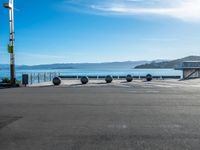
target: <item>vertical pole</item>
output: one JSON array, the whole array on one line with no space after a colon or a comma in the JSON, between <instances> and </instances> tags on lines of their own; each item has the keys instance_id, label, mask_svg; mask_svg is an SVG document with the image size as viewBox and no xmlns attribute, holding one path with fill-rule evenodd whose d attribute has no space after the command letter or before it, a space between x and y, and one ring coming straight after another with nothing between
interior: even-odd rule
<instances>
[{"instance_id":1,"label":"vertical pole","mask_svg":"<svg viewBox=\"0 0 200 150\"><path fill-rule=\"evenodd\" d=\"M9 38L10 42L9 45L11 50L10 53L10 72L11 80L11 84L14 85L16 84L16 80L15 67L15 62L14 47L14 40L15 42L14 35L14 0L9 0L9 5L11 6L9 10L9 15L10 31L10 40Z\"/></svg>"},{"instance_id":2,"label":"vertical pole","mask_svg":"<svg viewBox=\"0 0 200 150\"><path fill-rule=\"evenodd\" d=\"M38 73L38 83L40 83L40 73Z\"/></svg>"},{"instance_id":3,"label":"vertical pole","mask_svg":"<svg viewBox=\"0 0 200 150\"><path fill-rule=\"evenodd\" d=\"M44 82L46 82L46 73L44 73Z\"/></svg>"},{"instance_id":4,"label":"vertical pole","mask_svg":"<svg viewBox=\"0 0 200 150\"><path fill-rule=\"evenodd\" d=\"M32 86L33 81L32 77L33 78L32 73L31 72L30 77L30 81L31 79L30 83Z\"/></svg>"},{"instance_id":5,"label":"vertical pole","mask_svg":"<svg viewBox=\"0 0 200 150\"><path fill-rule=\"evenodd\" d=\"M52 75L50 71L50 79L49 77L50 80L49 81L53 80L52 79Z\"/></svg>"}]
</instances>

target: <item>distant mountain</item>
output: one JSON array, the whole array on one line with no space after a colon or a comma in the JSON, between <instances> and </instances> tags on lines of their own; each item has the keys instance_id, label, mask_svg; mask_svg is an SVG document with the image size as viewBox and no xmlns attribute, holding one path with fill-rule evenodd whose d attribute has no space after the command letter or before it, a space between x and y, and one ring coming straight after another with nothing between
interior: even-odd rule
<instances>
[{"instance_id":1,"label":"distant mountain","mask_svg":"<svg viewBox=\"0 0 200 150\"><path fill-rule=\"evenodd\" d=\"M177 68L181 66L182 62L187 61L200 61L200 56L190 56L180 59L178 59L170 61L158 62L154 62L153 60L153 62L140 65L139 65L134 68L139 69L158 69L165 68L163 69L168 68Z\"/></svg>"},{"instance_id":2,"label":"distant mountain","mask_svg":"<svg viewBox=\"0 0 200 150\"><path fill-rule=\"evenodd\" d=\"M26 65L16 66L17 69L21 69L26 70L31 69L35 70L33 69L75 69L92 68L100 68L104 69L111 68L134 68L135 66L147 63L149 63L149 61L127 61L123 62L118 62L102 63L79 63L57 64L52 64L40 65L28 66ZM0 65L0 69L8 69L9 67L9 65Z\"/></svg>"},{"instance_id":3,"label":"distant mountain","mask_svg":"<svg viewBox=\"0 0 200 150\"><path fill-rule=\"evenodd\" d=\"M8 68L10 68L10 65L8 64L0 64L0 70L10 69ZM20 65L16 65L16 68L20 67Z\"/></svg>"},{"instance_id":4,"label":"distant mountain","mask_svg":"<svg viewBox=\"0 0 200 150\"><path fill-rule=\"evenodd\" d=\"M0 64L0 69L8 69L9 67L9 65L7 64Z\"/></svg>"}]
</instances>

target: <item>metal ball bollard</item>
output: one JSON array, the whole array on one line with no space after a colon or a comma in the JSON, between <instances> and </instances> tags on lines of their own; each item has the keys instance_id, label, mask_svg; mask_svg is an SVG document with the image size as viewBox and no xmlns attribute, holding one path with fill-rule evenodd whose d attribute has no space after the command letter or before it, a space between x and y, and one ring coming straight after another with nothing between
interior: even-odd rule
<instances>
[{"instance_id":1,"label":"metal ball bollard","mask_svg":"<svg viewBox=\"0 0 200 150\"><path fill-rule=\"evenodd\" d=\"M113 77L109 75L108 76L107 75L105 79L106 83L112 83L113 79Z\"/></svg>"},{"instance_id":2,"label":"metal ball bollard","mask_svg":"<svg viewBox=\"0 0 200 150\"><path fill-rule=\"evenodd\" d=\"M146 80L149 82L152 81L153 78L151 74L147 74L146 76Z\"/></svg>"},{"instance_id":3,"label":"metal ball bollard","mask_svg":"<svg viewBox=\"0 0 200 150\"><path fill-rule=\"evenodd\" d=\"M126 79L128 83L129 82L132 82L133 80L133 79L132 75L127 75Z\"/></svg>"},{"instance_id":4,"label":"metal ball bollard","mask_svg":"<svg viewBox=\"0 0 200 150\"><path fill-rule=\"evenodd\" d=\"M54 77L53 79L53 83L55 86L59 86L61 83L61 78L58 77Z\"/></svg>"},{"instance_id":5,"label":"metal ball bollard","mask_svg":"<svg viewBox=\"0 0 200 150\"><path fill-rule=\"evenodd\" d=\"M85 76L81 78L81 83L83 84L87 84L89 81L88 77Z\"/></svg>"}]
</instances>

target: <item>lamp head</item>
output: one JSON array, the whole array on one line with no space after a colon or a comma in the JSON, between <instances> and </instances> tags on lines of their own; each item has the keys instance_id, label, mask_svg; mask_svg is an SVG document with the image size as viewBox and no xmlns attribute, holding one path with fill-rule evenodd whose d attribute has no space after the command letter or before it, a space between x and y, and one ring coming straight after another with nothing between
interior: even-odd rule
<instances>
[{"instance_id":1,"label":"lamp head","mask_svg":"<svg viewBox=\"0 0 200 150\"><path fill-rule=\"evenodd\" d=\"M3 6L4 8L11 9L12 8L10 4L11 3L4 3Z\"/></svg>"}]
</instances>

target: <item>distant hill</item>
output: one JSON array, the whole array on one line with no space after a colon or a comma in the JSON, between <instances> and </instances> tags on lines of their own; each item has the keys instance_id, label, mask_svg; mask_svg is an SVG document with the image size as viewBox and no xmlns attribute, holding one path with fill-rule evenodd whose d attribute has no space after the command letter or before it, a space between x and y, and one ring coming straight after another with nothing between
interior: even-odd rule
<instances>
[{"instance_id":1,"label":"distant hill","mask_svg":"<svg viewBox=\"0 0 200 150\"><path fill-rule=\"evenodd\" d=\"M119 62L101 63L77 63L59 64L55 64L37 65L30 66L26 65L16 66L17 69L27 70L30 69L48 69L76 69L91 68L95 68L99 69L100 68L104 69L111 68L134 68L135 66L147 63L149 63L149 61L127 61L123 62ZM8 69L9 67L9 65L0 65L0 69Z\"/></svg>"},{"instance_id":2,"label":"distant hill","mask_svg":"<svg viewBox=\"0 0 200 150\"><path fill-rule=\"evenodd\" d=\"M0 69L8 69L9 67L9 65L7 64L0 64Z\"/></svg>"},{"instance_id":3,"label":"distant hill","mask_svg":"<svg viewBox=\"0 0 200 150\"><path fill-rule=\"evenodd\" d=\"M158 62L154 62L153 60L153 62L140 65L139 65L134 68L139 69L160 69L165 68L163 69L172 68L176 68L181 67L179 66L183 63L181 62L188 61L200 61L200 56L190 56L180 59L178 59L170 61Z\"/></svg>"}]
</instances>

